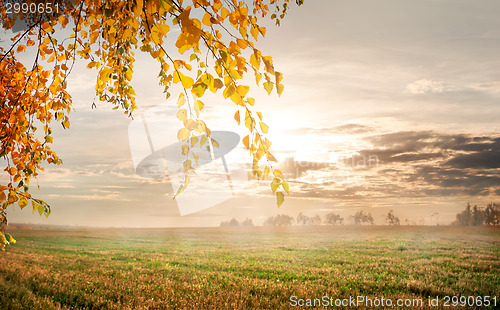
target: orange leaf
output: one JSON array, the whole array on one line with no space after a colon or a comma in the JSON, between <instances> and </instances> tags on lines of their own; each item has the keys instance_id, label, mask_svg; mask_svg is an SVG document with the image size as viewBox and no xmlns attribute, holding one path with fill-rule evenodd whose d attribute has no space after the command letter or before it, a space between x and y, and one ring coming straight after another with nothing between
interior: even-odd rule
<instances>
[{"instance_id":1,"label":"orange leaf","mask_svg":"<svg viewBox=\"0 0 500 310\"><path fill-rule=\"evenodd\" d=\"M243 143L246 149L249 149L249 137L247 134L242 140Z\"/></svg>"},{"instance_id":2,"label":"orange leaf","mask_svg":"<svg viewBox=\"0 0 500 310\"><path fill-rule=\"evenodd\" d=\"M211 26L212 24L211 20L211 16L210 13L206 12L202 20L203 24L205 24L207 26Z\"/></svg>"},{"instance_id":3,"label":"orange leaf","mask_svg":"<svg viewBox=\"0 0 500 310\"><path fill-rule=\"evenodd\" d=\"M240 122L240 114L239 110L237 110L234 116L234 118L238 124L239 126Z\"/></svg>"}]
</instances>

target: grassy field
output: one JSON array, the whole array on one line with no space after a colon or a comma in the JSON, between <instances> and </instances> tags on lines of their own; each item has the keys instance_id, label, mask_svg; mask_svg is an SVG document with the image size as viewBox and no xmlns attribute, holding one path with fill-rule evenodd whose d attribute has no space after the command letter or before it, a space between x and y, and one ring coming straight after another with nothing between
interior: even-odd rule
<instances>
[{"instance_id":1,"label":"grassy field","mask_svg":"<svg viewBox=\"0 0 500 310\"><path fill-rule=\"evenodd\" d=\"M180 309L287 308L327 297L333 308L376 308L368 303L336 307L350 298L365 296L374 304L383 297L387 309L388 298L396 309L397 299L423 299L423 306L415 304L404 309L449 309L454 307L444 307L445 296L496 296L496 308L500 308L500 229L476 227L364 227L334 227L242 228L124 229L52 229L10 230L18 242L0 254L0 309ZM429 296L439 299L440 307L429 306ZM471 305L456 309L472 309Z\"/></svg>"}]
</instances>

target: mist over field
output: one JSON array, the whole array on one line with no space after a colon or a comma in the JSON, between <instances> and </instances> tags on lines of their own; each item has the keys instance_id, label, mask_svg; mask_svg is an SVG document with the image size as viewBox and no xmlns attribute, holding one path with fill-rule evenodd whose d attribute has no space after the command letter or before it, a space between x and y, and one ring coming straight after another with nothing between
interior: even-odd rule
<instances>
[{"instance_id":1,"label":"mist over field","mask_svg":"<svg viewBox=\"0 0 500 310\"><path fill-rule=\"evenodd\" d=\"M474 301L465 301L465 308L474 308L477 299L484 303L482 309L496 309L498 305L500 231L498 227L472 227L332 226L328 227L243 227L209 228L117 229L22 229L10 231L18 237L18 243L0 256L0 305L5 309L92 308L119 309L259 309L288 309L320 300L312 309L327 306L335 309L378 308L365 302L379 303L390 300L394 308L415 309L449 309L452 305L451 296L474 296ZM364 301L348 306L334 304L363 297ZM429 301L438 298L438 304L430 306ZM397 302L407 306L398 307Z\"/></svg>"}]
</instances>

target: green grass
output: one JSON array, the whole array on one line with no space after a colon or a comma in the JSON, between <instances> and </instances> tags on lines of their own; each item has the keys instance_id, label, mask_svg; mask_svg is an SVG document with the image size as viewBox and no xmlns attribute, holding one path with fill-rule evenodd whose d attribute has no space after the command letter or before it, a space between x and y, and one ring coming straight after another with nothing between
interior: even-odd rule
<instances>
[{"instance_id":1,"label":"green grass","mask_svg":"<svg viewBox=\"0 0 500 310\"><path fill-rule=\"evenodd\" d=\"M373 298L422 298L426 305L428 297L461 296L497 296L497 308L500 303L500 228L470 227L349 227L232 228L134 229L95 229L61 230L49 229L15 230L9 231L19 241L0 254L0 309L128 309L201 308L205 309L262 308L269 309L290 308L290 297L307 298L369 296Z\"/></svg>"}]
</instances>

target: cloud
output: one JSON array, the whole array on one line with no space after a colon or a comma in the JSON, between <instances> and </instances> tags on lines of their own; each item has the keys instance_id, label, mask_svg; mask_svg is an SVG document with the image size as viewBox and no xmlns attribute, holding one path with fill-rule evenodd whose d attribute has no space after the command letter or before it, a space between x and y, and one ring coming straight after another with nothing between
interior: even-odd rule
<instances>
[{"instance_id":1,"label":"cloud","mask_svg":"<svg viewBox=\"0 0 500 310\"><path fill-rule=\"evenodd\" d=\"M329 127L310 129L309 131L310 133L319 134L361 134L374 131L375 130L371 127L365 125L357 124L344 124L346 125L342 125Z\"/></svg>"},{"instance_id":2,"label":"cloud","mask_svg":"<svg viewBox=\"0 0 500 310\"><path fill-rule=\"evenodd\" d=\"M316 134L320 135L329 134L346 134L350 135L363 134L376 131L373 127L360 124L349 123L343 125L324 127L319 127L315 128L311 127L304 127L287 130L288 134L300 135L307 134Z\"/></svg>"},{"instance_id":3,"label":"cloud","mask_svg":"<svg viewBox=\"0 0 500 310\"><path fill-rule=\"evenodd\" d=\"M442 93L447 91L454 90L454 87L445 84L444 82L427 79L421 79L410 83L405 87L405 92L411 94L421 94L438 93Z\"/></svg>"},{"instance_id":4,"label":"cloud","mask_svg":"<svg viewBox=\"0 0 500 310\"><path fill-rule=\"evenodd\" d=\"M448 134L431 131L406 131L374 136L366 138L375 148L371 150L363 150L358 153L362 155L372 154L377 155L382 166L378 171L384 176L393 176L398 173L402 180L409 185L409 192L419 192L425 195L494 195L500 186L500 137L474 136L462 134Z\"/></svg>"},{"instance_id":5,"label":"cloud","mask_svg":"<svg viewBox=\"0 0 500 310\"><path fill-rule=\"evenodd\" d=\"M445 165L451 166L464 169L468 168L481 169L493 169L500 168L500 151L481 151L479 152L475 152L471 154L458 155L447 161Z\"/></svg>"},{"instance_id":6,"label":"cloud","mask_svg":"<svg viewBox=\"0 0 500 310\"><path fill-rule=\"evenodd\" d=\"M500 94L500 81L488 81L490 82L485 82L473 84L469 87L472 89L493 94Z\"/></svg>"},{"instance_id":7,"label":"cloud","mask_svg":"<svg viewBox=\"0 0 500 310\"><path fill-rule=\"evenodd\" d=\"M419 197L424 198L449 196L485 196L498 195L500 187L500 137L478 136L463 134L451 134L434 131L404 131L365 137L364 140L374 147L360 150L350 160L357 162L361 159L374 158L378 160L372 165L347 165L342 162L329 163L307 162L300 162L289 159L284 163L295 170L292 181L296 197L311 197L317 199L355 201L381 199L399 199L405 197ZM350 179L346 180L337 177L344 174ZM291 170L283 168L283 171Z\"/></svg>"}]
</instances>

